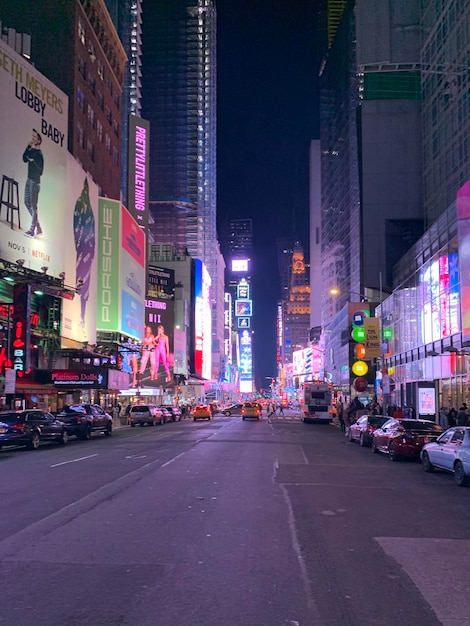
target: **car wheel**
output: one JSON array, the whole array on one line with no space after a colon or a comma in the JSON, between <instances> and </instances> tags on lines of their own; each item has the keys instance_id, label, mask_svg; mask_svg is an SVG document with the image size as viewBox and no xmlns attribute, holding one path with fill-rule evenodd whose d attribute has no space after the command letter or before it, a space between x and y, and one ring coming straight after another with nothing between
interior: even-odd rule
<instances>
[{"instance_id":1,"label":"car wheel","mask_svg":"<svg viewBox=\"0 0 470 626\"><path fill-rule=\"evenodd\" d=\"M68 442L69 438L67 430L64 429L61 433L60 439L59 440L59 444L62 445L66 445Z\"/></svg>"},{"instance_id":2,"label":"car wheel","mask_svg":"<svg viewBox=\"0 0 470 626\"><path fill-rule=\"evenodd\" d=\"M465 473L463 465L460 460L455 463L454 470L454 482L459 486L463 486L467 484L468 482L468 478Z\"/></svg>"},{"instance_id":3,"label":"car wheel","mask_svg":"<svg viewBox=\"0 0 470 626\"><path fill-rule=\"evenodd\" d=\"M112 424L110 423L109 422L104 432L104 434L106 437L110 437L112 434Z\"/></svg>"},{"instance_id":4,"label":"car wheel","mask_svg":"<svg viewBox=\"0 0 470 626\"><path fill-rule=\"evenodd\" d=\"M393 462L397 462L399 459L399 455L397 455L396 450L395 444L393 443L394 442L390 443L388 451L389 455L389 459Z\"/></svg>"},{"instance_id":5,"label":"car wheel","mask_svg":"<svg viewBox=\"0 0 470 626\"><path fill-rule=\"evenodd\" d=\"M196 416L195 418L194 416L193 421L196 422L197 420Z\"/></svg>"},{"instance_id":6,"label":"car wheel","mask_svg":"<svg viewBox=\"0 0 470 626\"><path fill-rule=\"evenodd\" d=\"M348 438L350 442L353 442L353 437L352 432L350 427L348 433Z\"/></svg>"},{"instance_id":7,"label":"car wheel","mask_svg":"<svg viewBox=\"0 0 470 626\"><path fill-rule=\"evenodd\" d=\"M81 437L80 438L84 440L89 440L91 437L91 425L87 425Z\"/></svg>"},{"instance_id":8,"label":"car wheel","mask_svg":"<svg viewBox=\"0 0 470 626\"><path fill-rule=\"evenodd\" d=\"M377 449L376 443L374 439L372 439L371 446L372 451L374 454L378 454L379 452L378 447Z\"/></svg>"},{"instance_id":9,"label":"car wheel","mask_svg":"<svg viewBox=\"0 0 470 626\"><path fill-rule=\"evenodd\" d=\"M32 450L37 450L39 446L40 442L40 438L39 433L35 432L31 435L31 439L28 443L27 447Z\"/></svg>"},{"instance_id":10,"label":"car wheel","mask_svg":"<svg viewBox=\"0 0 470 626\"><path fill-rule=\"evenodd\" d=\"M132 427L130 428L134 428L136 425L136 424L131 422L130 426Z\"/></svg>"},{"instance_id":11,"label":"car wheel","mask_svg":"<svg viewBox=\"0 0 470 626\"><path fill-rule=\"evenodd\" d=\"M365 447L366 445L365 437L363 432L361 432L359 439L359 444L361 447Z\"/></svg>"},{"instance_id":12,"label":"car wheel","mask_svg":"<svg viewBox=\"0 0 470 626\"><path fill-rule=\"evenodd\" d=\"M434 470L434 466L431 462L429 456L429 454L425 451L424 450L422 458L422 462L423 470L428 473L433 472Z\"/></svg>"},{"instance_id":13,"label":"car wheel","mask_svg":"<svg viewBox=\"0 0 470 626\"><path fill-rule=\"evenodd\" d=\"M226 411L224 411L223 414L225 416L230 416L230 412Z\"/></svg>"}]
</instances>

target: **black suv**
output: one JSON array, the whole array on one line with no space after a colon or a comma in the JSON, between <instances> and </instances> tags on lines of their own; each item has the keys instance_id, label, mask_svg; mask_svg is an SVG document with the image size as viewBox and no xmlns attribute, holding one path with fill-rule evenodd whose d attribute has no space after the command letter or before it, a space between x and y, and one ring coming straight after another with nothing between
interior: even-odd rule
<instances>
[{"instance_id":1,"label":"black suv","mask_svg":"<svg viewBox=\"0 0 470 626\"><path fill-rule=\"evenodd\" d=\"M76 404L72 405L66 405L62 410L57 413L57 418L61 420L65 423L68 433L75 436L80 439L87 440L91 438L93 432L103 432L105 436L111 436L112 432L112 417L107 413L97 404Z\"/></svg>"},{"instance_id":2,"label":"black suv","mask_svg":"<svg viewBox=\"0 0 470 626\"><path fill-rule=\"evenodd\" d=\"M25 446L34 450L38 448L41 440L55 441L64 446L68 440L68 430L64 422L56 418L49 412L37 409L30 410L16 411L4 411L0 412L0 447L12 445Z\"/></svg>"}]
</instances>

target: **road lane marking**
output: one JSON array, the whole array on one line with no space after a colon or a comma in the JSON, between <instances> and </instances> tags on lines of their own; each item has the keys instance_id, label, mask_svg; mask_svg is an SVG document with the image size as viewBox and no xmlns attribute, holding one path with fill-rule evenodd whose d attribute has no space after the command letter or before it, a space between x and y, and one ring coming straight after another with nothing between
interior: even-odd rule
<instances>
[{"instance_id":1,"label":"road lane marking","mask_svg":"<svg viewBox=\"0 0 470 626\"><path fill-rule=\"evenodd\" d=\"M50 467L54 468L55 467L61 466L67 464L77 462L88 459L94 457L98 456L98 454L95 454L91 455L67 461L52 465Z\"/></svg>"},{"instance_id":2,"label":"road lane marking","mask_svg":"<svg viewBox=\"0 0 470 626\"><path fill-rule=\"evenodd\" d=\"M187 453L185 452L179 454L178 455L161 465L162 468L165 467L176 460L180 457Z\"/></svg>"}]
</instances>

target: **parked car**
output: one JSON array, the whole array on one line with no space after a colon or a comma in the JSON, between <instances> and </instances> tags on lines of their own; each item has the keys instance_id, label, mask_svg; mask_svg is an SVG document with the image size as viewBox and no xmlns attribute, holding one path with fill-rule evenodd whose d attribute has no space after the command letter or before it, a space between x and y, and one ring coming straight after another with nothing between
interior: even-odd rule
<instances>
[{"instance_id":1,"label":"parked car","mask_svg":"<svg viewBox=\"0 0 470 626\"><path fill-rule=\"evenodd\" d=\"M129 413L129 422L131 427L135 427L138 423L141 427L146 425L155 426L158 424L162 425L164 422L164 417L160 408L152 404L137 404L132 406Z\"/></svg>"},{"instance_id":2,"label":"parked car","mask_svg":"<svg viewBox=\"0 0 470 626\"><path fill-rule=\"evenodd\" d=\"M74 404L72 405L67 405L56 414L58 419L62 420L65 424L69 435L74 435L79 439L86 440L90 439L93 433L100 432L109 437L112 435L112 416L96 404Z\"/></svg>"},{"instance_id":3,"label":"parked car","mask_svg":"<svg viewBox=\"0 0 470 626\"><path fill-rule=\"evenodd\" d=\"M0 412L0 449L4 446L25 446L33 450L37 449L42 441L55 441L64 446L68 441L69 434L66 425L49 412L37 409L14 411L4 411Z\"/></svg>"},{"instance_id":4,"label":"parked car","mask_svg":"<svg viewBox=\"0 0 470 626\"><path fill-rule=\"evenodd\" d=\"M396 461L403 457L414 458L419 458L421 450L425 444L435 439L443 432L443 428L439 425L432 421L427 420L415 419L390 418L379 428L374 431L371 444L372 450L375 453L382 452L388 454L391 461Z\"/></svg>"},{"instance_id":5,"label":"parked car","mask_svg":"<svg viewBox=\"0 0 470 626\"><path fill-rule=\"evenodd\" d=\"M358 441L361 446L370 446L372 440L373 432L378 428L385 424L389 417L385 417L374 415L363 415L354 423L349 427L348 436L350 442Z\"/></svg>"},{"instance_id":6,"label":"parked car","mask_svg":"<svg viewBox=\"0 0 470 626\"><path fill-rule=\"evenodd\" d=\"M206 419L210 420L211 418L211 412L209 407L205 405L201 404L200 404L193 409L193 420L195 421L198 419Z\"/></svg>"},{"instance_id":7,"label":"parked car","mask_svg":"<svg viewBox=\"0 0 470 626\"><path fill-rule=\"evenodd\" d=\"M425 444L421 452L421 458L424 471L431 472L438 468L453 473L455 483L459 486L463 486L470 483L470 427L465 427L459 426L448 429L433 442Z\"/></svg>"},{"instance_id":8,"label":"parked car","mask_svg":"<svg viewBox=\"0 0 470 626\"><path fill-rule=\"evenodd\" d=\"M254 418L259 420L261 411L258 403L253 403L247 402L243 404L241 411L243 421L247 418Z\"/></svg>"},{"instance_id":9,"label":"parked car","mask_svg":"<svg viewBox=\"0 0 470 626\"><path fill-rule=\"evenodd\" d=\"M166 423L174 421L172 411L171 413L171 409L169 406L161 405L157 407L160 411L162 415L162 423Z\"/></svg>"},{"instance_id":10,"label":"parked car","mask_svg":"<svg viewBox=\"0 0 470 626\"><path fill-rule=\"evenodd\" d=\"M165 405L165 409L170 412L171 417L171 421L175 422L181 420L182 414L180 408L176 406L172 405Z\"/></svg>"},{"instance_id":11,"label":"parked car","mask_svg":"<svg viewBox=\"0 0 470 626\"><path fill-rule=\"evenodd\" d=\"M224 416L239 415L240 415L242 410L243 404L239 403L238 403L225 408L220 411Z\"/></svg>"}]
</instances>

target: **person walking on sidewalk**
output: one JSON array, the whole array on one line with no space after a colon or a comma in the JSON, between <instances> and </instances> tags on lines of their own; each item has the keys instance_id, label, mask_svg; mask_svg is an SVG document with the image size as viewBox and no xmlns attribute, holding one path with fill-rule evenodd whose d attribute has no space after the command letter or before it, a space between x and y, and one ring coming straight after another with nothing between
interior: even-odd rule
<instances>
[{"instance_id":1,"label":"person walking on sidewalk","mask_svg":"<svg viewBox=\"0 0 470 626\"><path fill-rule=\"evenodd\" d=\"M338 400L336 407L337 416L340 426L341 432L344 434L346 431L346 426L344 418L344 407L341 400Z\"/></svg>"}]
</instances>

